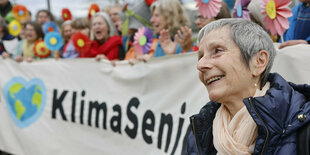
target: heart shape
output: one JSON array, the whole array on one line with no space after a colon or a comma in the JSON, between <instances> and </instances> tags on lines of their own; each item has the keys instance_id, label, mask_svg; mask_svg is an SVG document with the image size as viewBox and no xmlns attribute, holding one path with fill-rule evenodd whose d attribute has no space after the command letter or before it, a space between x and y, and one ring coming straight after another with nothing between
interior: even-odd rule
<instances>
[{"instance_id":1,"label":"heart shape","mask_svg":"<svg viewBox=\"0 0 310 155\"><path fill-rule=\"evenodd\" d=\"M46 102L46 89L43 81L37 78L32 79L28 82L22 77L14 77L6 83L3 90L7 108L10 115L13 120L18 127L23 128L28 126L35 122L39 118L43 112Z\"/></svg>"}]
</instances>

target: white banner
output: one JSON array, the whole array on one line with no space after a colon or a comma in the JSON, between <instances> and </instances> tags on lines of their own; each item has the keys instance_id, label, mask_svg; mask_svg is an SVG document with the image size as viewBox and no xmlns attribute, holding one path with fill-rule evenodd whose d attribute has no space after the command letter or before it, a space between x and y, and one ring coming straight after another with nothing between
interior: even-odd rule
<instances>
[{"instance_id":1,"label":"white banner","mask_svg":"<svg viewBox=\"0 0 310 155\"><path fill-rule=\"evenodd\" d=\"M0 149L17 155L53 155L57 154L64 155L72 154L79 155L88 154L92 155L101 154L107 155L122 154L181 154L183 140L189 125L189 116L197 112L209 100L205 89L198 79L198 72L196 68L197 58L196 54L185 54L164 58L154 59L146 63L141 62L133 66L129 65L126 61L117 63L115 68L107 61L97 62L93 59L55 60L44 60L31 63L24 62L20 64L10 60L0 60L0 86L1 92L0 115Z\"/></svg>"},{"instance_id":2,"label":"white banner","mask_svg":"<svg viewBox=\"0 0 310 155\"><path fill-rule=\"evenodd\" d=\"M154 154L181 154L185 135L189 126L189 116L198 113L201 107L209 101L207 91L198 79L197 62L197 53L190 53L154 59L146 63L141 62L133 66L129 65L126 61L117 63L114 68L108 61L97 62L92 59L56 60L44 60L31 63L17 63L11 60L0 60L0 87L1 91L0 102L0 150L19 155L74 155L97 155L132 154L137 155ZM274 64L273 72L278 72L289 80L298 83L310 83L310 70L309 66L310 50L309 46L299 45L300 46L289 47L279 52Z\"/></svg>"}]
</instances>

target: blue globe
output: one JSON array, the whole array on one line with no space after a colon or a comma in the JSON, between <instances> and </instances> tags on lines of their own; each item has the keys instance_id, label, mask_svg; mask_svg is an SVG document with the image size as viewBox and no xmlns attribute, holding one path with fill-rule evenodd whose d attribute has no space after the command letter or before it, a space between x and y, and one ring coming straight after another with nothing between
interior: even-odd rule
<instances>
[{"instance_id":1,"label":"blue globe","mask_svg":"<svg viewBox=\"0 0 310 155\"><path fill-rule=\"evenodd\" d=\"M26 89L23 85L19 83L14 83L9 89L8 99L10 104L9 105L12 110L13 114L17 117L16 118L23 122L24 121L33 116L40 108L42 101L42 89L37 85L33 85Z\"/></svg>"}]
</instances>

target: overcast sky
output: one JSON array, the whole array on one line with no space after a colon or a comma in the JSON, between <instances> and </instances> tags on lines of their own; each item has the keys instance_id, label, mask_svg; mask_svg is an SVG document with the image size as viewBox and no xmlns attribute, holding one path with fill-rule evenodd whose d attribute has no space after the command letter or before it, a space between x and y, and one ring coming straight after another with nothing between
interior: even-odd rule
<instances>
[{"instance_id":1,"label":"overcast sky","mask_svg":"<svg viewBox=\"0 0 310 155\"><path fill-rule=\"evenodd\" d=\"M54 0L50 0L51 10L51 11L56 18L59 19L61 18L61 12L62 8L66 8L70 9L70 10L73 15L73 17L87 17L88 13L88 9L90 5L90 4L95 3L99 5L100 9L101 9L106 5L116 3L117 0ZM47 0L10 0L11 2L25 5L31 12L34 19L34 16L38 10L42 9L46 9L48 8L47 4ZM138 0L118 0L122 4L127 2L132 3L133 3ZM183 3L189 4L189 2L194 2L194 0L182 0Z\"/></svg>"}]
</instances>

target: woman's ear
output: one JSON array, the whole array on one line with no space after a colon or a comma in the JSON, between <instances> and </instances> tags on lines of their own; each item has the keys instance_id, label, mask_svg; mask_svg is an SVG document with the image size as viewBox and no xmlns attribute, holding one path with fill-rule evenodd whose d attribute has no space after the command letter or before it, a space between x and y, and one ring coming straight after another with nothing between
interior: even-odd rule
<instances>
[{"instance_id":1,"label":"woman's ear","mask_svg":"<svg viewBox=\"0 0 310 155\"><path fill-rule=\"evenodd\" d=\"M266 50L262 50L253 55L253 57L252 57L250 62L250 66L252 73L253 76L258 76L262 74L265 70L269 60L269 54Z\"/></svg>"}]
</instances>

